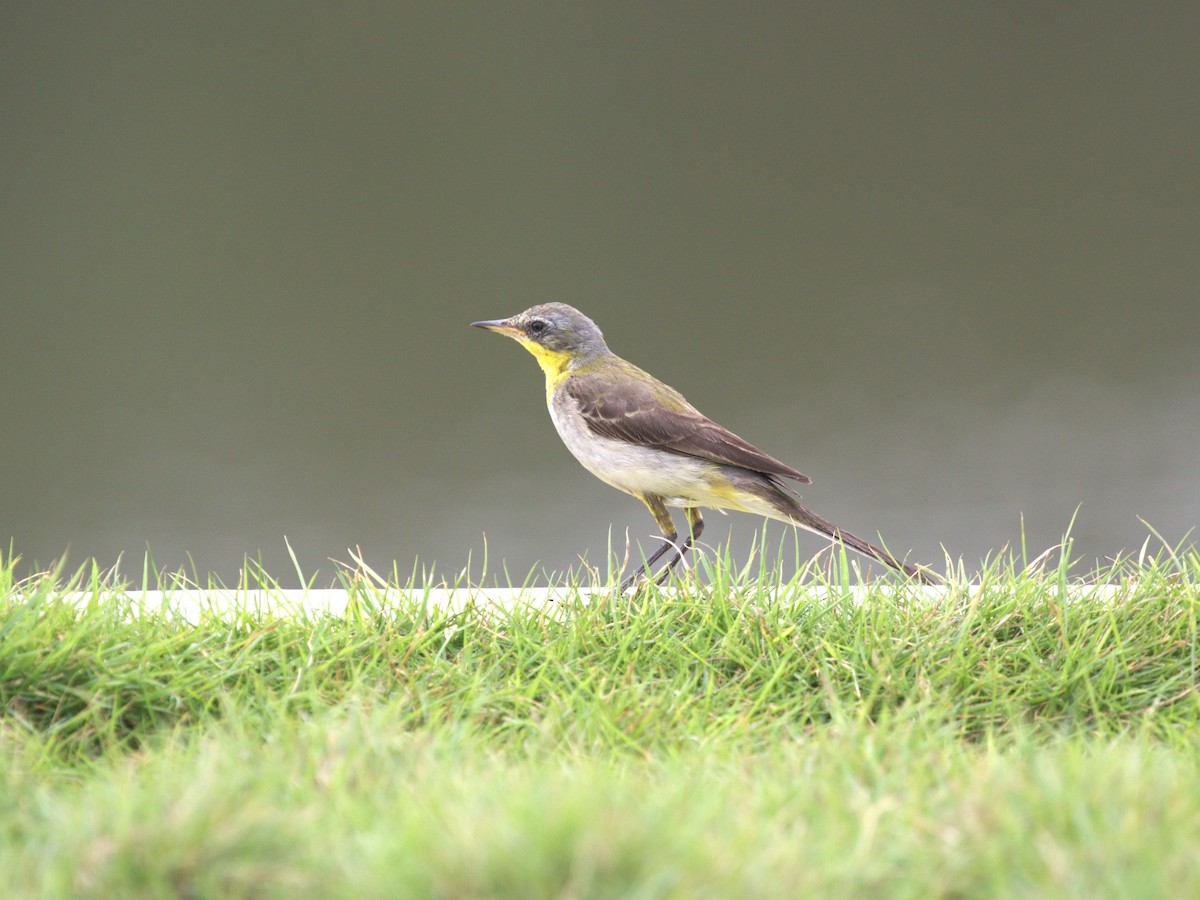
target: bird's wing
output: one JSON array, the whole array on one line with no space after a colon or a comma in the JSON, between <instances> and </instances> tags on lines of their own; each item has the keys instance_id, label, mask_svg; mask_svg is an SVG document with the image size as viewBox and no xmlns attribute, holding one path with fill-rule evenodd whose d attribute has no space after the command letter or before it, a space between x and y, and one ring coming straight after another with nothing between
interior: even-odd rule
<instances>
[{"instance_id":1,"label":"bird's wing","mask_svg":"<svg viewBox=\"0 0 1200 900\"><path fill-rule=\"evenodd\" d=\"M575 401L590 430L597 435L740 467L774 476L789 478L807 484L812 480L795 469L770 456L700 413L677 392L631 364L627 363L618 370L574 374L562 386Z\"/></svg>"}]
</instances>

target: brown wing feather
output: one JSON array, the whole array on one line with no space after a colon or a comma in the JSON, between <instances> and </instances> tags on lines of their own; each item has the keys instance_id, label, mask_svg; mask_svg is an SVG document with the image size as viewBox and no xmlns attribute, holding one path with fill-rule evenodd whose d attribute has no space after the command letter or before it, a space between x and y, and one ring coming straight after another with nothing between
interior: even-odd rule
<instances>
[{"instance_id":1,"label":"brown wing feather","mask_svg":"<svg viewBox=\"0 0 1200 900\"><path fill-rule=\"evenodd\" d=\"M563 387L576 400L590 430L601 436L688 455L723 464L729 464L774 476L790 478L805 484L812 482L807 476L763 452L725 428L702 415L676 391L626 362L629 371L572 375Z\"/></svg>"}]
</instances>

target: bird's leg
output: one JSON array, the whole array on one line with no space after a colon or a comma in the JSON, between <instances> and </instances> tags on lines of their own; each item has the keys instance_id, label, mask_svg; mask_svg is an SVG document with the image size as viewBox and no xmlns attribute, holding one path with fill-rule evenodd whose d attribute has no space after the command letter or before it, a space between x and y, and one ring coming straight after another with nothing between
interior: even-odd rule
<instances>
[{"instance_id":1,"label":"bird's leg","mask_svg":"<svg viewBox=\"0 0 1200 900\"><path fill-rule=\"evenodd\" d=\"M690 528L690 537L688 543L689 547L700 537L704 529L704 522L699 507L688 507L685 512Z\"/></svg>"},{"instance_id":2,"label":"bird's leg","mask_svg":"<svg viewBox=\"0 0 1200 900\"><path fill-rule=\"evenodd\" d=\"M704 524L699 507L689 507L684 510L689 524L689 535L679 548L678 555L662 571L656 581L658 585L665 583L674 567L683 559L683 555L692 547L703 531Z\"/></svg>"},{"instance_id":3,"label":"bird's leg","mask_svg":"<svg viewBox=\"0 0 1200 900\"><path fill-rule=\"evenodd\" d=\"M663 534L663 544L643 564L641 568L622 583L619 591L623 592L633 585L644 573L648 575L656 563L667 554L673 551L674 555L665 565L655 580L656 584L664 583L674 568L682 559L703 531L704 524L699 507L688 507L685 512L689 525L689 534L682 544L678 543L678 534L673 521L662 499L653 495L648 495L641 498L653 515Z\"/></svg>"},{"instance_id":4,"label":"bird's leg","mask_svg":"<svg viewBox=\"0 0 1200 900\"><path fill-rule=\"evenodd\" d=\"M640 497L651 512L663 535L664 543L649 558L645 560L641 567L623 582L619 588L622 593L639 580L644 573L648 573L659 560L668 553L674 551L675 557L668 563L667 571L677 563L682 556L682 551L677 544L678 534L671 516L661 498L655 495L644 495Z\"/></svg>"}]
</instances>

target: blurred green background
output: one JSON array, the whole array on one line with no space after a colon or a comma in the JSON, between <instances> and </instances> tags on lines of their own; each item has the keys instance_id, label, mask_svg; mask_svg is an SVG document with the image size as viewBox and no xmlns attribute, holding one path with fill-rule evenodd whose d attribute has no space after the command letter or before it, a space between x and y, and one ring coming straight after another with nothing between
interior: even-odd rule
<instances>
[{"instance_id":1,"label":"blurred green background","mask_svg":"<svg viewBox=\"0 0 1200 900\"><path fill-rule=\"evenodd\" d=\"M33 565L69 553L138 572L147 545L159 566L189 564L232 580L247 553L288 581L284 535L322 583L357 544L375 566L426 564L451 575L488 548L491 571L603 563L608 536L646 541L656 530L644 508L583 472L553 434L535 361L512 343L467 327L550 299L571 302L596 319L614 349L685 392L702 411L815 478L803 496L816 511L913 559L939 563L942 546L971 562L1018 538L1022 515L1031 549L1055 543L1079 504L1078 551L1094 559L1137 548L1148 534L1138 515L1175 542L1200 522L1200 325L1200 4L746 4L6 3L0 11L0 204L0 376L4 401L0 538ZM706 540L745 548L759 520L711 517ZM802 535L804 556L825 545Z\"/></svg>"}]
</instances>

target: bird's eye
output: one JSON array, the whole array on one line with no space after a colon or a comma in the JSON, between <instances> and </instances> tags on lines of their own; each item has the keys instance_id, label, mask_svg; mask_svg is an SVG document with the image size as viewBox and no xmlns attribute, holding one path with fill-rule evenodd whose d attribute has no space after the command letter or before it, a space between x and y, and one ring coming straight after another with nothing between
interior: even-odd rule
<instances>
[{"instance_id":1,"label":"bird's eye","mask_svg":"<svg viewBox=\"0 0 1200 900\"><path fill-rule=\"evenodd\" d=\"M528 326L529 331L534 334L540 334L544 332L548 326L547 321L536 319L530 322Z\"/></svg>"}]
</instances>

